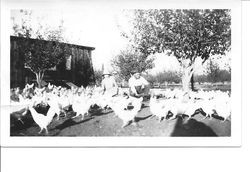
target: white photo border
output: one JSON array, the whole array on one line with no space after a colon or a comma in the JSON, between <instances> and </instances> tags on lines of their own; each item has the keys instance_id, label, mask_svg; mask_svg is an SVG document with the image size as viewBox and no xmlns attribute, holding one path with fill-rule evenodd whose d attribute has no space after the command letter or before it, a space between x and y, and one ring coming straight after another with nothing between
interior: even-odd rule
<instances>
[{"instance_id":1,"label":"white photo border","mask_svg":"<svg viewBox=\"0 0 250 172\"><path fill-rule=\"evenodd\" d=\"M194 0L184 1L184 0L176 2L172 1L161 2L157 3L159 0L151 1L145 1L142 3L129 1L117 2L113 1L95 2L97 1L89 2L85 1L81 2L80 1L72 2L66 0L62 1L33 1L29 0L19 1L9 0L11 1L4 0L1 5L1 78L1 146L6 147L211 147L209 146L223 147L228 146L233 147L237 147L241 146L241 118L242 84L241 43L241 2L237 0L203 1ZM59 137L35 137L31 136L23 137L16 137L10 136L10 122L8 105L10 101L10 31L11 27L10 22L10 10L15 9L32 9L36 10L51 9L74 9L93 8L93 10L98 10L98 8L120 8L125 9L127 8L138 9L157 8L166 9L231 9L232 26L232 51L232 83L231 87L232 91L231 95L232 99L231 137L131 137Z\"/></svg>"}]
</instances>

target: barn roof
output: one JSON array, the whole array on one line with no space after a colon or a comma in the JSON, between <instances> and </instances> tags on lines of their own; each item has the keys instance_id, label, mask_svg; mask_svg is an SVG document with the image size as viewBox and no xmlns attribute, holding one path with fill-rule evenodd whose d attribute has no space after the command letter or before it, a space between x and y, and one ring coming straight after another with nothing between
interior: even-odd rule
<instances>
[{"instance_id":1,"label":"barn roof","mask_svg":"<svg viewBox=\"0 0 250 172\"><path fill-rule=\"evenodd\" d=\"M64 44L71 46L69 47L75 47L80 49L95 50L95 48L93 47L79 45L66 43L62 42L59 43ZM46 41L49 42L47 40L43 40L30 38L27 38L15 36L10 36L10 39L13 40L24 39L28 39L36 41Z\"/></svg>"}]
</instances>

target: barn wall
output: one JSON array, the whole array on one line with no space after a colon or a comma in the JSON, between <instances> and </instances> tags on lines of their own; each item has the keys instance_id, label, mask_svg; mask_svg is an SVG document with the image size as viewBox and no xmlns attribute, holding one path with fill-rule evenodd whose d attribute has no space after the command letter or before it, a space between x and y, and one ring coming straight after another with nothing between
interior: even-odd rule
<instances>
[{"instance_id":1,"label":"barn wall","mask_svg":"<svg viewBox=\"0 0 250 172\"><path fill-rule=\"evenodd\" d=\"M19 49L18 42L17 40L11 40L10 47L10 76L11 80L10 84L11 88L15 87L19 87L23 88L25 83L24 74L24 56L20 53Z\"/></svg>"},{"instance_id":2,"label":"barn wall","mask_svg":"<svg viewBox=\"0 0 250 172\"><path fill-rule=\"evenodd\" d=\"M57 66L57 70L55 71L46 71L44 77L44 81L49 81L64 80L68 82L71 82L79 86L82 85L86 86L90 83L94 81L94 72L92 64L91 55L91 50L80 46L76 46L72 45L71 48L71 57L72 55L71 64L71 70L66 70L66 59L60 64ZM20 44L19 38L17 37L11 37L11 51L10 49L11 62L10 71L11 71L10 75L11 79L11 88L16 87L24 87L26 82L34 81L35 79L35 75L31 74L33 73L27 69L24 68L24 55L21 54L18 48L18 44ZM38 41L40 40L36 40L34 41Z\"/></svg>"},{"instance_id":3,"label":"barn wall","mask_svg":"<svg viewBox=\"0 0 250 172\"><path fill-rule=\"evenodd\" d=\"M72 69L73 67L72 79L75 84L79 86L81 85L86 86L91 83L93 82L94 76L94 75L91 57L89 53L90 50L82 49L78 49L74 48L72 52Z\"/></svg>"}]
</instances>

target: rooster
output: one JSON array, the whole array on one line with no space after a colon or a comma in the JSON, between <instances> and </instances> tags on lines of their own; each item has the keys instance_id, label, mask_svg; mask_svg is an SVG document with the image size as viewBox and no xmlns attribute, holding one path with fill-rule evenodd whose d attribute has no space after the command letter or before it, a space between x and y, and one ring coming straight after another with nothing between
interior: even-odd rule
<instances>
[{"instance_id":1,"label":"rooster","mask_svg":"<svg viewBox=\"0 0 250 172\"><path fill-rule=\"evenodd\" d=\"M34 106L35 102L29 105L29 110L31 113L32 117L35 122L40 128L39 135L45 128L46 134L48 134L48 130L47 127L51 122L52 121L54 116L56 112L55 112L54 108L50 107L48 111L46 116L37 112L33 106Z\"/></svg>"},{"instance_id":2,"label":"rooster","mask_svg":"<svg viewBox=\"0 0 250 172\"><path fill-rule=\"evenodd\" d=\"M142 97L135 100L134 101L133 106L135 107L131 110L128 110L121 106L120 105L119 103L114 103L114 102L110 104L110 105L114 112L123 122L122 128L126 127L128 125L132 122L132 123L136 121L134 119L138 112L141 108L141 104L143 99ZM125 100L124 102L126 102Z\"/></svg>"}]
</instances>

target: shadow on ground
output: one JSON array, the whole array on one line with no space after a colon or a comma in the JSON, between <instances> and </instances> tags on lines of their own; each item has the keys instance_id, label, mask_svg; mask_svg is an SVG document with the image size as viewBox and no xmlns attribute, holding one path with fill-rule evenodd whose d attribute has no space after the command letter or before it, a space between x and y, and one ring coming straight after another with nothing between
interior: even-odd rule
<instances>
[{"instance_id":1,"label":"shadow on ground","mask_svg":"<svg viewBox=\"0 0 250 172\"><path fill-rule=\"evenodd\" d=\"M198 121L194 119L191 119L184 123L184 120L180 117L178 117L176 123L176 124L172 133L171 136L177 136L175 137L181 136L179 137L192 136L200 136L204 137L205 136L209 136L214 137L218 135L209 127L203 123Z\"/></svg>"},{"instance_id":2,"label":"shadow on ground","mask_svg":"<svg viewBox=\"0 0 250 172\"><path fill-rule=\"evenodd\" d=\"M61 124L55 127L54 129L62 130L69 127L79 124L86 122L94 118L95 117L90 117L85 119L80 121L76 121L72 119L71 118L65 121Z\"/></svg>"},{"instance_id":3,"label":"shadow on ground","mask_svg":"<svg viewBox=\"0 0 250 172\"><path fill-rule=\"evenodd\" d=\"M153 116L151 115L149 115L145 117L137 117L137 116L134 118L135 122L139 122L139 121L148 119L149 118Z\"/></svg>"}]
</instances>

